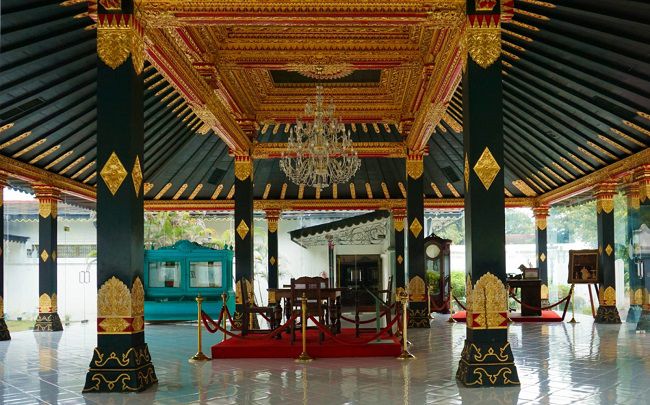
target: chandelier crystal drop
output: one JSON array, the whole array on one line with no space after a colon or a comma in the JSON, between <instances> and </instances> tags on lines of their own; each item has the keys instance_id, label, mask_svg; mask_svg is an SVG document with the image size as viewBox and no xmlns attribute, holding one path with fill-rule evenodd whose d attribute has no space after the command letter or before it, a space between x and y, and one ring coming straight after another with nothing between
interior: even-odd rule
<instances>
[{"instance_id":1,"label":"chandelier crystal drop","mask_svg":"<svg viewBox=\"0 0 650 405\"><path fill-rule=\"evenodd\" d=\"M322 85L318 85L314 106L308 101L305 105L304 113L305 117L297 119L295 126L290 132L286 151L282 153L280 164L281 169L291 181L298 185L303 185L323 189L332 184L348 182L355 174L360 166L360 160L352 144L350 132L345 130L344 124L334 117L335 109L333 102L325 107Z\"/></svg>"}]
</instances>

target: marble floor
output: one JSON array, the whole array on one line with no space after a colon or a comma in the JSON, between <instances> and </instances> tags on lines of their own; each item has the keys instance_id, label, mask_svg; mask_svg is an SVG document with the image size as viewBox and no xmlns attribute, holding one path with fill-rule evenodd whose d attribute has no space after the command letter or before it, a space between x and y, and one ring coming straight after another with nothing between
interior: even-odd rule
<instances>
[{"instance_id":1,"label":"marble floor","mask_svg":"<svg viewBox=\"0 0 650 405\"><path fill-rule=\"evenodd\" d=\"M391 358L369 358L321 359L304 366L287 359L217 360L196 365L186 361L196 350L195 325L147 325L146 333L159 381L157 386L141 394L81 394L86 372L96 340L94 325L69 325L64 332L52 333L15 332L11 342L0 342L0 404L76 404L145 404L149 403L172 404L366 404L516 404L650 404L650 336L635 334L631 325L595 325L590 317L579 317L579 324L514 324L508 330L522 386L513 388L464 388L456 383L455 374L465 335L465 324L447 324L445 316L438 316L429 330L412 330L409 334L416 360L404 362ZM209 346L221 338L216 335L206 335L203 351L209 354Z\"/></svg>"}]
</instances>

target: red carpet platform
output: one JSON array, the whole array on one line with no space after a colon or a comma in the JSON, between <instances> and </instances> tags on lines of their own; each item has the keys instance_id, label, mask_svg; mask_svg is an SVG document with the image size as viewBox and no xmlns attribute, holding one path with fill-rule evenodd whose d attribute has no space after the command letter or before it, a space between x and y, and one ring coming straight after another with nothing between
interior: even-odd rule
<instances>
[{"instance_id":1,"label":"red carpet platform","mask_svg":"<svg viewBox=\"0 0 650 405\"><path fill-rule=\"evenodd\" d=\"M562 317L555 312L550 310L543 310L541 316L523 316L519 313L514 312L510 313L510 318L515 322L562 322ZM466 322L466 311L461 311L453 315L454 319L459 322Z\"/></svg>"},{"instance_id":2,"label":"red carpet platform","mask_svg":"<svg viewBox=\"0 0 650 405\"><path fill-rule=\"evenodd\" d=\"M211 347L212 358L297 358L302 351L301 334L296 330L296 340L292 346L290 342L290 336L283 333L281 340L270 339L262 335L250 335L243 339L232 338ZM401 352L401 346L398 339L387 335L382 337L381 343L372 342L365 344L343 344L334 341L326 336L322 344L318 343L318 332L314 330L307 330L307 353L314 358L361 357L373 357L386 356L397 357ZM362 343L373 335L362 333L360 338L356 338L354 329L342 329L342 333L337 335L337 339L353 343Z\"/></svg>"}]
</instances>

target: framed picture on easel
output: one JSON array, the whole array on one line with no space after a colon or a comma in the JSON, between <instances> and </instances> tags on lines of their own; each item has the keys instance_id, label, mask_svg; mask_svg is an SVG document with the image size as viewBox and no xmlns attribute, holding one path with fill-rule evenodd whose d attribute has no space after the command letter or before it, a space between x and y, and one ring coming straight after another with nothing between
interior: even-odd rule
<instances>
[{"instance_id":1,"label":"framed picture on easel","mask_svg":"<svg viewBox=\"0 0 650 405\"><path fill-rule=\"evenodd\" d=\"M594 284L598 283L599 276L598 255L598 251L595 249L590 249L586 250L570 250L569 255L568 284Z\"/></svg>"}]
</instances>

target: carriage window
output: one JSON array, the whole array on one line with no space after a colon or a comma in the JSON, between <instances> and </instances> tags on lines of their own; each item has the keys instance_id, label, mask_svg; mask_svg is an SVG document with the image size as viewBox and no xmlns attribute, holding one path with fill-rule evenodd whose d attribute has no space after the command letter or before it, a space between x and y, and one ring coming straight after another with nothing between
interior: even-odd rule
<instances>
[{"instance_id":1,"label":"carriage window","mask_svg":"<svg viewBox=\"0 0 650 405\"><path fill-rule=\"evenodd\" d=\"M149 263L149 287L176 288L181 287L181 266L180 262L170 261L165 262L153 262Z\"/></svg>"},{"instance_id":2,"label":"carriage window","mask_svg":"<svg viewBox=\"0 0 650 405\"><path fill-rule=\"evenodd\" d=\"M192 262L190 265L190 288L215 288L222 287L222 263L209 261L210 262Z\"/></svg>"}]
</instances>

